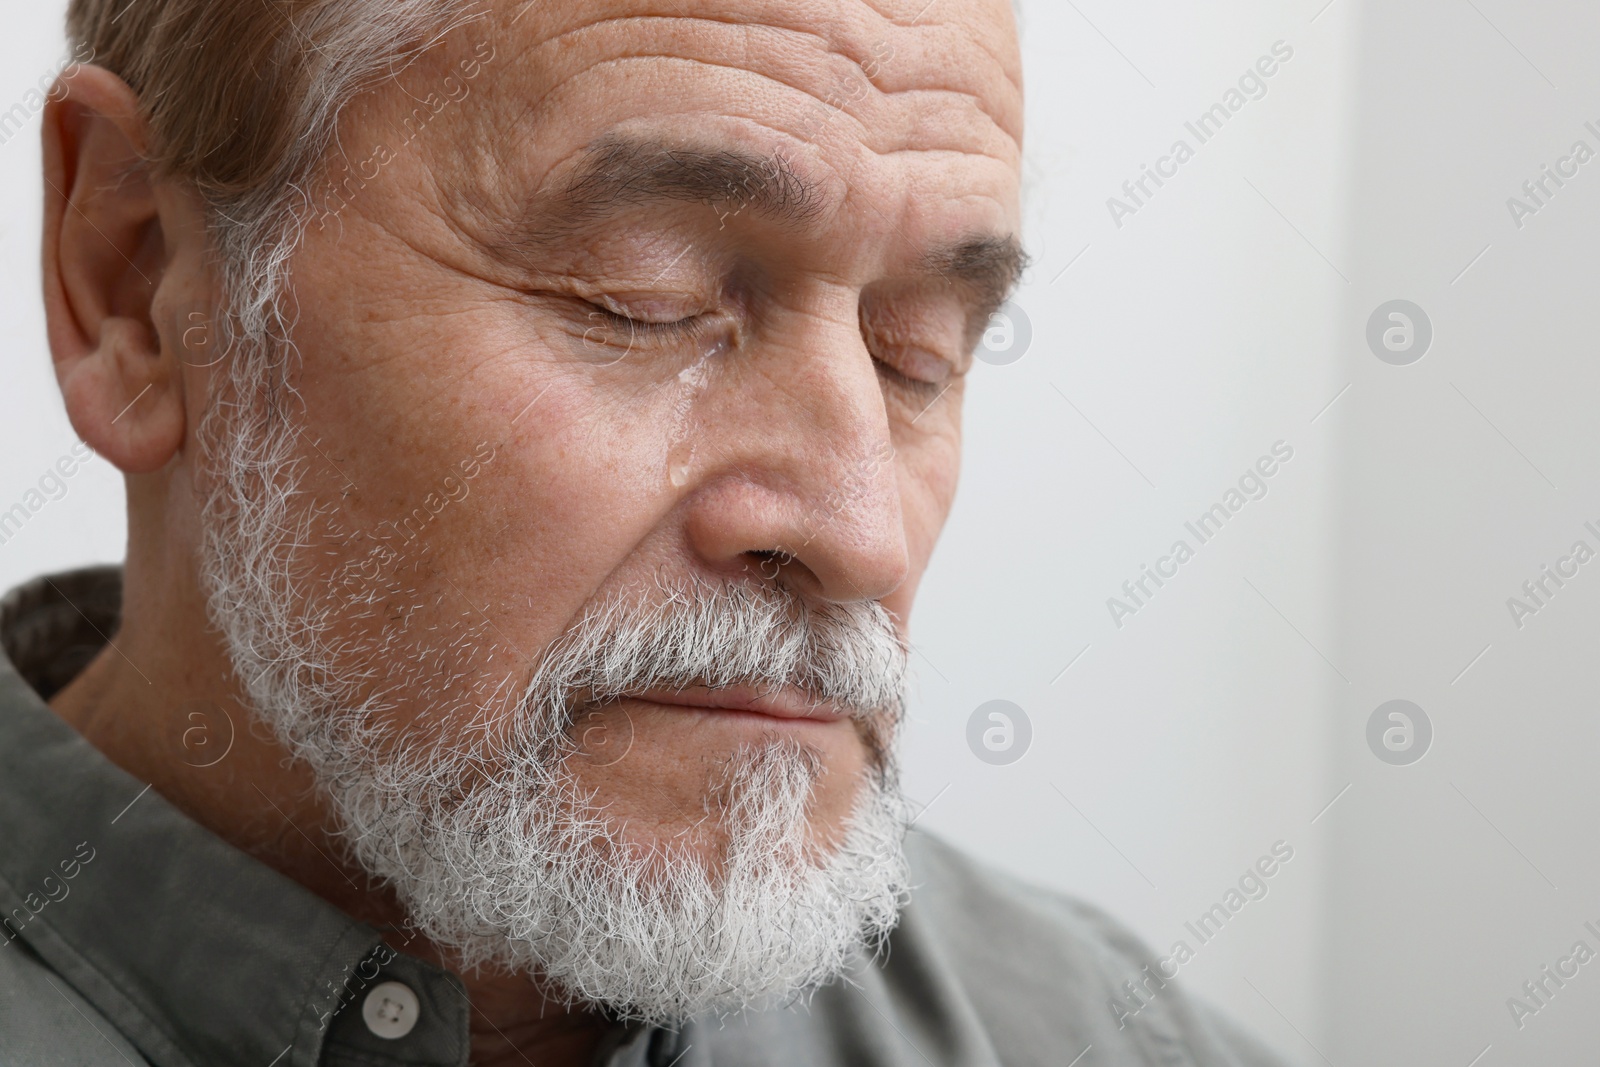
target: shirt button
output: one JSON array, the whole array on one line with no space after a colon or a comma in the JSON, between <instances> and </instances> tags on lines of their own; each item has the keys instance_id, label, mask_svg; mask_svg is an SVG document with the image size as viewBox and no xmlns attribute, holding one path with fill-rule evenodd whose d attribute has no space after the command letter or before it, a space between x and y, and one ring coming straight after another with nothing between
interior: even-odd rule
<instances>
[{"instance_id":1,"label":"shirt button","mask_svg":"<svg viewBox=\"0 0 1600 1067\"><path fill-rule=\"evenodd\" d=\"M376 985L366 996L361 1014L369 1031L379 1038L392 1040L406 1037L415 1027L419 1017L420 1003L413 990L403 983L391 981Z\"/></svg>"}]
</instances>

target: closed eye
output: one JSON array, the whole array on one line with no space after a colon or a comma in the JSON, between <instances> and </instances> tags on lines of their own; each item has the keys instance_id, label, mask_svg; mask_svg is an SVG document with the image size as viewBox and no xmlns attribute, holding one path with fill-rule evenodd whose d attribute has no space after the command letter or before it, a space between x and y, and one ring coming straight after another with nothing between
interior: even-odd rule
<instances>
[{"instance_id":1,"label":"closed eye","mask_svg":"<svg viewBox=\"0 0 1600 1067\"><path fill-rule=\"evenodd\" d=\"M591 301L585 301L589 308L589 321L598 326L606 327L630 338L669 339L686 339L695 337L705 327L705 316L698 314L671 321L656 321L632 317Z\"/></svg>"},{"instance_id":2,"label":"closed eye","mask_svg":"<svg viewBox=\"0 0 1600 1067\"><path fill-rule=\"evenodd\" d=\"M873 362L879 377L898 389L920 399L931 400L947 387L947 383L935 382L910 376L886 361L873 356Z\"/></svg>"}]
</instances>

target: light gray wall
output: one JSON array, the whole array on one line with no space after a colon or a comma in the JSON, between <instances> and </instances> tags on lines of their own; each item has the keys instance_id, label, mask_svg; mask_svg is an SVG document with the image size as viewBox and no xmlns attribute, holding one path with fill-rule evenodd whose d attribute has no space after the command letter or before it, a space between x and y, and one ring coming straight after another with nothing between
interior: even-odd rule
<instances>
[{"instance_id":1,"label":"light gray wall","mask_svg":"<svg viewBox=\"0 0 1600 1067\"><path fill-rule=\"evenodd\" d=\"M1342 466L1338 514L1339 634L1329 653L1351 680L1337 692L1336 784L1353 783L1332 826L1338 836L1330 886L1332 1059L1370 1065L1466 1064L1486 1049L1480 1065L1594 1063L1600 1028L1600 964L1587 965L1519 1030L1506 1001L1581 940L1598 952L1600 864L1593 845L1600 798L1596 775L1600 564L1588 563L1519 628L1507 601L1581 540L1600 552L1600 477L1594 407L1600 372L1594 337L1600 159L1589 162L1519 228L1507 202L1581 140L1599 153L1600 71L1600 9L1568 0L1414 0L1366 5L1361 32L1349 289L1340 321L1340 373L1354 384L1337 411ZM1431 752L1414 766L1388 767L1371 758L1362 725L1378 703L1404 697L1422 707L1436 730ZM1436 336L1426 356L1410 366L1386 366L1367 353L1360 336L1374 307L1404 297L1426 309Z\"/></svg>"}]
</instances>

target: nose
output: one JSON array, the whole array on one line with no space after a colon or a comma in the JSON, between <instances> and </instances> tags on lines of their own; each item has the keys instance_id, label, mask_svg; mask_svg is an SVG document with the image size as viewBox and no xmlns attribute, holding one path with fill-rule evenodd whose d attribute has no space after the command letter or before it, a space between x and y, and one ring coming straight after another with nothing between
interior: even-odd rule
<instances>
[{"instance_id":1,"label":"nose","mask_svg":"<svg viewBox=\"0 0 1600 1067\"><path fill-rule=\"evenodd\" d=\"M701 421L705 454L714 459L695 481L686 521L689 542L704 566L726 574L758 574L818 599L835 602L883 599L900 587L909 574L909 552L903 515L897 457L882 388L852 306L847 316L798 316L771 331L782 339L757 339L729 357L728 379L717 391L714 416Z\"/></svg>"}]
</instances>

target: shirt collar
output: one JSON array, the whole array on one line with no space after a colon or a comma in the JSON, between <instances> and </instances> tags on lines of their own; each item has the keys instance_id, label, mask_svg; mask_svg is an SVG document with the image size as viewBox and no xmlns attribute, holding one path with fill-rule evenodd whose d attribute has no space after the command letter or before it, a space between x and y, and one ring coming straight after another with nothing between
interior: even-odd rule
<instances>
[{"instance_id":1,"label":"shirt collar","mask_svg":"<svg viewBox=\"0 0 1600 1067\"><path fill-rule=\"evenodd\" d=\"M18 938L125 1035L156 1067L314 1067L339 1062L458 1065L466 1063L469 1000L457 976L383 946L383 936L194 823L146 785L119 769L49 709L45 700L75 675L115 631L120 610L121 570L109 567L38 579L0 600L0 861L0 951L19 951ZM388 980L414 990L421 1009L414 1031L398 1039L380 1039L361 1021L366 994Z\"/></svg>"}]
</instances>

